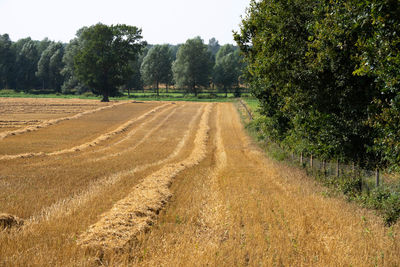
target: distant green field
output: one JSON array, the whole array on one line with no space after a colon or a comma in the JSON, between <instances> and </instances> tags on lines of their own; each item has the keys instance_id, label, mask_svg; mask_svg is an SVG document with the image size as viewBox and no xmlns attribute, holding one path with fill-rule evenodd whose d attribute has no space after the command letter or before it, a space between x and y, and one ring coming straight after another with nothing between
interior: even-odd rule
<instances>
[{"instance_id":1,"label":"distant green field","mask_svg":"<svg viewBox=\"0 0 400 267\"><path fill-rule=\"evenodd\" d=\"M133 99L131 100L150 101L184 101L207 102L231 102L235 100L233 93L228 93L228 96L226 98L224 93L199 93L197 97L194 96L194 94L186 94L174 92L164 93L160 93L158 97L154 92L140 92L130 93L130 98L126 93L122 96L118 97L111 97L110 100L126 100ZM17 92L13 90L0 90L0 97L10 97L33 98L65 98L72 99L70 98L89 99L101 99L101 97L97 97L90 93L79 95L53 94L55 93L47 94L35 94L31 93Z\"/></svg>"},{"instance_id":2,"label":"distant green field","mask_svg":"<svg viewBox=\"0 0 400 267\"><path fill-rule=\"evenodd\" d=\"M246 103L251 110L252 112L255 116L259 115L258 108L259 110L259 101L255 98L245 97L243 98L242 98Z\"/></svg>"}]
</instances>

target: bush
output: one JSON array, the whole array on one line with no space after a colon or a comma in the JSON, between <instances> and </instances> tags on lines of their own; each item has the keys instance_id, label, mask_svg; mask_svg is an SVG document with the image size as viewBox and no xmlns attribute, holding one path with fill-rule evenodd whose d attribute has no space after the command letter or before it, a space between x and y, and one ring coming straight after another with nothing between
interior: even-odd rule
<instances>
[{"instance_id":1,"label":"bush","mask_svg":"<svg viewBox=\"0 0 400 267\"><path fill-rule=\"evenodd\" d=\"M0 91L0 95L12 95L16 93L14 90L10 89L3 89L1 90Z\"/></svg>"},{"instance_id":2,"label":"bush","mask_svg":"<svg viewBox=\"0 0 400 267\"><path fill-rule=\"evenodd\" d=\"M366 207L375 209L379 211L384 219L385 225L390 226L396 222L400 216L400 192L392 188L386 187L377 187L372 190L368 193L362 195L360 198L361 201Z\"/></svg>"},{"instance_id":3,"label":"bush","mask_svg":"<svg viewBox=\"0 0 400 267\"><path fill-rule=\"evenodd\" d=\"M98 97L90 91L84 93L80 96L91 98L94 97Z\"/></svg>"},{"instance_id":4,"label":"bush","mask_svg":"<svg viewBox=\"0 0 400 267\"><path fill-rule=\"evenodd\" d=\"M339 180L339 185L338 185L341 192L347 196L351 197L355 197L361 193L362 189L362 178L358 176L354 177L350 177L346 176Z\"/></svg>"}]
</instances>

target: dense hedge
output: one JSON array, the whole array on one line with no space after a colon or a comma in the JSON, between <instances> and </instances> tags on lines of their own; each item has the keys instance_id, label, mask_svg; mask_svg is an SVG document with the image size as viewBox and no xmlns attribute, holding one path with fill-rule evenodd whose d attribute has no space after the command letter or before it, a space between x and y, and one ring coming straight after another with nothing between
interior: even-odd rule
<instances>
[{"instance_id":1,"label":"dense hedge","mask_svg":"<svg viewBox=\"0 0 400 267\"><path fill-rule=\"evenodd\" d=\"M251 84L253 94L260 100L262 117L259 123L265 138L296 152L309 153L326 160L336 158L345 161L352 161L364 167L373 168L384 168L388 167L399 170L400 148L400 2L396 0L379 0L324 1L298 0L256 1L252 0L242 23L240 31L235 34L235 39L240 47L247 64L246 80Z\"/></svg>"}]
</instances>

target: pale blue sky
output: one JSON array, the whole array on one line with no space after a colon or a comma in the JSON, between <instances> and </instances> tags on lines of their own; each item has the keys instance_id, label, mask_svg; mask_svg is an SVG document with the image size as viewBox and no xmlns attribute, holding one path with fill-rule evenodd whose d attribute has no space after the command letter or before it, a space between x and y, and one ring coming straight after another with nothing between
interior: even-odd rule
<instances>
[{"instance_id":1,"label":"pale blue sky","mask_svg":"<svg viewBox=\"0 0 400 267\"><path fill-rule=\"evenodd\" d=\"M220 44L233 43L232 30L238 30L241 20L240 15L244 16L246 8L251 0L111 0L0 0L0 34L8 33L13 41L29 36L33 39L40 40L47 37L51 40L67 42L74 37L77 30L84 26L89 26L101 22L107 24L124 23L142 28L144 40L152 44L170 43L175 44L184 42L189 38L201 36L207 44L210 38L215 37Z\"/></svg>"}]
</instances>

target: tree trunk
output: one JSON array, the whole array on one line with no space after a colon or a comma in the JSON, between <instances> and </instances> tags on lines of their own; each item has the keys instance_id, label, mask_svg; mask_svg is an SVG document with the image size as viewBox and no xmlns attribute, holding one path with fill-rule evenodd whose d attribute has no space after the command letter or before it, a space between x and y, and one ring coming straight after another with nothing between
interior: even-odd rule
<instances>
[{"instance_id":1,"label":"tree trunk","mask_svg":"<svg viewBox=\"0 0 400 267\"><path fill-rule=\"evenodd\" d=\"M103 95L103 97L101 101L102 102L109 102L109 97L107 95Z\"/></svg>"},{"instance_id":2,"label":"tree trunk","mask_svg":"<svg viewBox=\"0 0 400 267\"><path fill-rule=\"evenodd\" d=\"M226 99L228 94L226 86L224 84L225 97Z\"/></svg>"},{"instance_id":3,"label":"tree trunk","mask_svg":"<svg viewBox=\"0 0 400 267\"><path fill-rule=\"evenodd\" d=\"M130 88L128 86L128 98L130 98Z\"/></svg>"},{"instance_id":4,"label":"tree trunk","mask_svg":"<svg viewBox=\"0 0 400 267\"><path fill-rule=\"evenodd\" d=\"M375 178L376 182L376 187L379 187L380 183L380 175L379 170L380 169L376 168Z\"/></svg>"},{"instance_id":5,"label":"tree trunk","mask_svg":"<svg viewBox=\"0 0 400 267\"><path fill-rule=\"evenodd\" d=\"M102 102L109 102L109 91L110 90L107 89L103 90L103 97L101 101Z\"/></svg>"},{"instance_id":6,"label":"tree trunk","mask_svg":"<svg viewBox=\"0 0 400 267\"><path fill-rule=\"evenodd\" d=\"M166 87L166 92L168 95L168 90L169 84L167 82Z\"/></svg>"},{"instance_id":7,"label":"tree trunk","mask_svg":"<svg viewBox=\"0 0 400 267\"><path fill-rule=\"evenodd\" d=\"M157 96L159 96L159 83L157 80L156 85Z\"/></svg>"},{"instance_id":8,"label":"tree trunk","mask_svg":"<svg viewBox=\"0 0 400 267\"><path fill-rule=\"evenodd\" d=\"M195 96L196 98L198 94L197 89L195 83L194 85L193 83L192 88L195 94Z\"/></svg>"}]
</instances>

